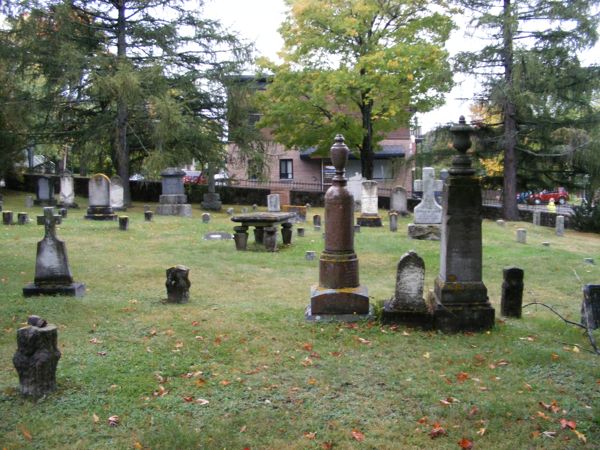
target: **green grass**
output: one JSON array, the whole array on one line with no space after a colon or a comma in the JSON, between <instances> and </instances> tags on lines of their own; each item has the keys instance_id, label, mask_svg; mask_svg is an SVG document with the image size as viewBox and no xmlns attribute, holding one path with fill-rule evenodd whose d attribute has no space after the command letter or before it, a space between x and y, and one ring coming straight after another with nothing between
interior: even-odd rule
<instances>
[{"instance_id":1,"label":"green grass","mask_svg":"<svg viewBox=\"0 0 600 450\"><path fill-rule=\"evenodd\" d=\"M21 288L33 280L36 244L44 230L34 224L0 228L0 449L34 448L117 449L126 448L177 449L200 448L255 449L322 448L327 442L337 448L401 449L456 448L463 437L473 441L476 448L501 449L542 448L596 448L600 439L600 358L576 347L589 348L587 337L540 306L525 308L523 320L499 320L489 333L449 335L363 323L357 325L305 323L304 318L310 287L318 281L318 262L304 260L305 250L322 251L322 235L307 224L305 238L294 237L293 245L274 254L260 251L236 252L232 241L204 241L201 236L210 231L231 231L234 225L224 213L213 214L210 224L203 224L196 204L193 218L159 217L144 223L141 203L129 209L130 231L120 232L116 222L104 223L83 220L85 208L71 211L57 233L66 242L72 275L89 289L84 298L23 298ZM484 281L498 316L503 267L514 264L525 269L525 302L540 301L551 305L564 316L578 322L582 284L600 281L598 266L583 264L585 256L600 260L600 236L567 231L565 238L554 237L553 230L508 222L505 228L484 220ZM426 260L426 289L431 289L439 267L439 242L409 241L405 232L408 219L401 220L398 234L386 229L363 229L356 237L361 283L367 285L373 303L379 304L393 294L397 260L412 248ZM57 373L58 391L36 402L20 397L12 357L16 348L16 331L31 313L39 315L58 325L61 356ZM190 266L191 302L184 305L165 305L165 270L176 263ZM24 193L9 192L4 198L4 210L23 211ZM576 430L587 438L587 445L571 430L561 429L560 418L576 421ZM434 439L428 435L434 422L439 422L448 434ZM516 227L528 228L528 244L515 242ZM559 412L546 411L539 403L558 403ZM109 427L106 419L115 414L121 419L118 427ZM209 400L207 405L184 401L184 397ZM353 429L365 434L363 443L352 438ZM557 432L554 438L543 436L545 431ZM445 407L440 400L457 399ZM33 219L40 209L28 210Z\"/></svg>"}]
</instances>

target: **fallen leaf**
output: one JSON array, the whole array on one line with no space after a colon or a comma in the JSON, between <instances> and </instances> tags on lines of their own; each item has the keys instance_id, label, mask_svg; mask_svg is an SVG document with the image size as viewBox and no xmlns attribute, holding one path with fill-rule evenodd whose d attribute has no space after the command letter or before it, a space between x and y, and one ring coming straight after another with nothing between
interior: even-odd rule
<instances>
[{"instance_id":1,"label":"fallen leaf","mask_svg":"<svg viewBox=\"0 0 600 450\"><path fill-rule=\"evenodd\" d=\"M183 348L184 344L182 341L178 341L177 343L176 341L175 348L179 349L182 348Z\"/></svg>"},{"instance_id":2,"label":"fallen leaf","mask_svg":"<svg viewBox=\"0 0 600 450\"><path fill-rule=\"evenodd\" d=\"M307 367L313 365L313 362L311 358L310 357L306 357L301 363L304 367Z\"/></svg>"},{"instance_id":3,"label":"fallen leaf","mask_svg":"<svg viewBox=\"0 0 600 450\"><path fill-rule=\"evenodd\" d=\"M166 382L166 378L161 375L160 373L156 372L155 375L155 377L159 384L162 384Z\"/></svg>"},{"instance_id":4,"label":"fallen leaf","mask_svg":"<svg viewBox=\"0 0 600 450\"><path fill-rule=\"evenodd\" d=\"M571 430L575 433L579 440L583 442L584 444L587 443L587 439L585 435L582 433L574 429Z\"/></svg>"},{"instance_id":5,"label":"fallen leaf","mask_svg":"<svg viewBox=\"0 0 600 450\"><path fill-rule=\"evenodd\" d=\"M477 432L478 435L483 437L486 432L486 428L482 428L484 427L480 428Z\"/></svg>"},{"instance_id":6,"label":"fallen leaf","mask_svg":"<svg viewBox=\"0 0 600 450\"><path fill-rule=\"evenodd\" d=\"M527 383L524 383L524 386L526 390L531 391L533 390L532 386Z\"/></svg>"},{"instance_id":7,"label":"fallen leaf","mask_svg":"<svg viewBox=\"0 0 600 450\"><path fill-rule=\"evenodd\" d=\"M430 354L431 353L427 352L423 354L423 356L425 359L429 359L430 358Z\"/></svg>"},{"instance_id":8,"label":"fallen leaf","mask_svg":"<svg viewBox=\"0 0 600 450\"><path fill-rule=\"evenodd\" d=\"M200 398L199 398L195 400L195 404L196 403L200 405L205 405L209 404L209 400L204 399Z\"/></svg>"},{"instance_id":9,"label":"fallen leaf","mask_svg":"<svg viewBox=\"0 0 600 450\"><path fill-rule=\"evenodd\" d=\"M93 417L93 421L96 425L100 420L100 418L94 413L93 412L92 419Z\"/></svg>"},{"instance_id":10,"label":"fallen leaf","mask_svg":"<svg viewBox=\"0 0 600 450\"><path fill-rule=\"evenodd\" d=\"M241 433L242 433L246 432L247 428L247 426L245 425L241 427L239 431Z\"/></svg>"},{"instance_id":11,"label":"fallen leaf","mask_svg":"<svg viewBox=\"0 0 600 450\"><path fill-rule=\"evenodd\" d=\"M570 421L564 418L561 418L560 421L561 429L564 429L568 428L572 430L574 430L576 427L576 422L574 421Z\"/></svg>"},{"instance_id":12,"label":"fallen leaf","mask_svg":"<svg viewBox=\"0 0 600 450\"><path fill-rule=\"evenodd\" d=\"M153 392L153 396L158 397L162 397L166 395L169 391L165 389L165 387L161 385L160 384L158 390Z\"/></svg>"},{"instance_id":13,"label":"fallen leaf","mask_svg":"<svg viewBox=\"0 0 600 450\"><path fill-rule=\"evenodd\" d=\"M309 351L309 352L313 350L313 345L310 343L304 343L302 346L304 350Z\"/></svg>"},{"instance_id":14,"label":"fallen leaf","mask_svg":"<svg viewBox=\"0 0 600 450\"><path fill-rule=\"evenodd\" d=\"M538 410L537 415L540 417L546 420L551 420L551 418L547 416L544 412L540 411L539 412Z\"/></svg>"},{"instance_id":15,"label":"fallen leaf","mask_svg":"<svg viewBox=\"0 0 600 450\"><path fill-rule=\"evenodd\" d=\"M223 386L226 386L230 384L230 381L226 380L223 380L219 383Z\"/></svg>"},{"instance_id":16,"label":"fallen leaf","mask_svg":"<svg viewBox=\"0 0 600 450\"><path fill-rule=\"evenodd\" d=\"M368 340L360 337L357 337L358 341L363 344L370 345L371 343L372 342Z\"/></svg>"},{"instance_id":17,"label":"fallen leaf","mask_svg":"<svg viewBox=\"0 0 600 450\"><path fill-rule=\"evenodd\" d=\"M306 439L313 440L316 438L316 432L304 432L303 434Z\"/></svg>"},{"instance_id":18,"label":"fallen leaf","mask_svg":"<svg viewBox=\"0 0 600 450\"><path fill-rule=\"evenodd\" d=\"M199 324L199 322L197 321L192 321L191 325L194 326L198 326Z\"/></svg>"},{"instance_id":19,"label":"fallen leaf","mask_svg":"<svg viewBox=\"0 0 600 450\"><path fill-rule=\"evenodd\" d=\"M447 434L446 430L443 428L439 422L435 422L432 426L432 428L429 434L432 439L442 436Z\"/></svg>"},{"instance_id":20,"label":"fallen leaf","mask_svg":"<svg viewBox=\"0 0 600 450\"><path fill-rule=\"evenodd\" d=\"M556 432L549 431L546 431L542 432L542 435L549 438L554 438L556 436Z\"/></svg>"},{"instance_id":21,"label":"fallen leaf","mask_svg":"<svg viewBox=\"0 0 600 450\"><path fill-rule=\"evenodd\" d=\"M552 361L556 361L559 360L559 356L558 354L553 352L551 355L551 357Z\"/></svg>"},{"instance_id":22,"label":"fallen leaf","mask_svg":"<svg viewBox=\"0 0 600 450\"><path fill-rule=\"evenodd\" d=\"M101 351L97 352L97 355L102 356L106 356L107 354L107 352L105 351Z\"/></svg>"},{"instance_id":23,"label":"fallen leaf","mask_svg":"<svg viewBox=\"0 0 600 450\"><path fill-rule=\"evenodd\" d=\"M552 404L547 404L541 401L540 400L539 405L543 407L545 409L554 413L556 413L560 411L560 408L557 403L556 400L554 400L550 403Z\"/></svg>"},{"instance_id":24,"label":"fallen leaf","mask_svg":"<svg viewBox=\"0 0 600 450\"><path fill-rule=\"evenodd\" d=\"M333 447L333 443L331 442L324 442L321 444L321 448L325 450L331 450Z\"/></svg>"},{"instance_id":25,"label":"fallen leaf","mask_svg":"<svg viewBox=\"0 0 600 450\"><path fill-rule=\"evenodd\" d=\"M134 446L134 448L138 450L142 450L143 449L143 445L138 441L136 441L133 446Z\"/></svg>"},{"instance_id":26,"label":"fallen leaf","mask_svg":"<svg viewBox=\"0 0 600 450\"><path fill-rule=\"evenodd\" d=\"M351 433L352 437L357 441L361 442L365 440L365 435L361 432L358 430L354 429Z\"/></svg>"},{"instance_id":27,"label":"fallen leaf","mask_svg":"<svg viewBox=\"0 0 600 450\"><path fill-rule=\"evenodd\" d=\"M191 396L184 396L183 399L185 402L190 403L194 401L193 397Z\"/></svg>"},{"instance_id":28,"label":"fallen leaf","mask_svg":"<svg viewBox=\"0 0 600 450\"><path fill-rule=\"evenodd\" d=\"M108 417L108 425L114 427L118 426L120 422L120 420L119 416L115 415Z\"/></svg>"},{"instance_id":29,"label":"fallen leaf","mask_svg":"<svg viewBox=\"0 0 600 450\"><path fill-rule=\"evenodd\" d=\"M410 333L406 332L408 331L403 331L402 334L404 336L410 336Z\"/></svg>"},{"instance_id":30,"label":"fallen leaf","mask_svg":"<svg viewBox=\"0 0 600 450\"><path fill-rule=\"evenodd\" d=\"M205 379L201 378L197 378L194 383L198 387L203 387L205 385L206 381Z\"/></svg>"},{"instance_id":31,"label":"fallen leaf","mask_svg":"<svg viewBox=\"0 0 600 450\"><path fill-rule=\"evenodd\" d=\"M477 406L473 406L470 410L468 414L471 417L479 413L479 408Z\"/></svg>"},{"instance_id":32,"label":"fallen leaf","mask_svg":"<svg viewBox=\"0 0 600 450\"><path fill-rule=\"evenodd\" d=\"M308 379L308 384L312 385L316 385L318 381L314 378L313 379L312 377Z\"/></svg>"},{"instance_id":33,"label":"fallen leaf","mask_svg":"<svg viewBox=\"0 0 600 450\"><path fill-rule=\"evenodd\" d=\"M429 417L425 416L421 418L416 421L420 424L424 424L428 422L428 418Z\"/></svg>"},{"instance_id":34,"label":"fallen leaf","mask_svg":"<svg viewBox=\"0 0 600 450\"><path fill-rule=\"evenodd\" d=\"M573 346L572 351L575 353L579 353L580 351L579 347L575 346Z\"/></svg>"},{"instance_id":35,"label":"fallen leaf","mask_svg":"<svg viewBox=\"0 0 600 450\"><path fill-rule=\"evenodd\" d=\"M458 443L461 449L469 450L473 448L473 442L469 440L466 438L462 438Z\"/></svg>"},{"instance_id":36,"label":"fallen leaf","mask_svg":"<svg viewBox=\"0 0 600 450\"><path fill-rule=\"evenodd\" d=\"M96 338L93 338L88 341L92 344L99 344L103 342L101 341Z\"/></svg>"},{"instance_id":37,"label":"fallen leaf","mask_svg":"<svg viewBox=\"0 0 600 450\"><path fill-rule=\"evenodd\" d=\"M19 425L19 428L23 436L26 440L31 442L32 440L32 436L28 429L24 426L23 425Z\"/></svg>"},{"instance_id":38,"label":"fallen leaf","mask_svg":"<svg viewBox=\"0 0 600 450\"><path fill-rule=\"evenodd\" d=\"M469 379L469 377L468 373L464 372L460 372L456 375L457 381L462 382L463 382Z\"/></svg>"}]
</instances>

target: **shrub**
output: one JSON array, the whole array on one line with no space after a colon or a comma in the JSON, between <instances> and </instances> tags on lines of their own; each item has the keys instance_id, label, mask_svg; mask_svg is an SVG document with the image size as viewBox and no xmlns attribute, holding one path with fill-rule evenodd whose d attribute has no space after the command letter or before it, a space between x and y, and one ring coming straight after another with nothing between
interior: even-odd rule
<instances>
[{"instance_id":1,"label":"shrub","mask_svg":"<svg viewBox=\"0 0 600 450\"><path fill-rule=\"evenodd\" d=\"M589 202L584 202L579 206L574 206L572 215L570 218L570 222L575 230L590 232L600 232L600 203L596 203L593 205Z\"/></svg>"}]
</instances>

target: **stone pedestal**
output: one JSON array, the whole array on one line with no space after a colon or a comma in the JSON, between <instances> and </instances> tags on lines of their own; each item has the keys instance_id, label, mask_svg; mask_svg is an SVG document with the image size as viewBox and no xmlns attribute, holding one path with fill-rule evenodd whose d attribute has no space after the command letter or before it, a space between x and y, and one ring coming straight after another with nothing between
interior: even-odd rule
<instances>
[{"instance_id":1,"label":"stone pedestal","mask_svg":"<svg viewBox=\"0 0 600 450\"><path fill-rule=\"evenodd\" d=\"M391 232L397 232L398 228L398 213L394 211L390 211L389 216L389 227Z\"/></svg>"},{"instance_id":2,"label":"stone pedestal","mask_svg":"<svg viewBox=\"0 0 600 450\"><path fill-rule=\"evenodd\" d=\"M57 347L57 325L49 324L42 327L34 326L28 326L21 328L17 331L17 350L13 358L13 363L19 376L20 391L22 395L38 398L56 390L56 370L61 354Z\"/></svg>"},{"instance_id":3,"label":"stone pedestal","mask_svg":"<svg viewBox=\"0 0 600 450\"><path fill-rule=\"evenodd\" d=\"M204 194L203 195L203 200L201 204L202 208L206 210L215 211L221 211L222 207L222 203L220 199L220 193L213 193L209 192Z\"/></svg>"},{"instance_id":4,"label":"stone pedestal","mask_svg":"<svg viewBox=\"0 0 600 450\"><path fill-rule=\"evenodd\" d=\"M289 245L291 244L293 231L292 230L292 223L283 223L281 232L282 234L282 240L284 245Z\"/></svg>"},{"instance_id":5,"label":"stone pedestal","mask_svg":"<svg viewBox=\"0 0 600 450\"><path fill-rule=\"evenodd\" d=\"M424 240L430 240L439 241L441 238L441 225L433 224L415 224L413 223L408 225L408 236L413 239Z\"/></svg>"},{"instance_id":6,"label":"stone pedestal","mask_svg":"<svg viewBox=\"0 0 600 450\"><path fill-rule=\"evenodd\" d=\"M191 204L187 204L187 196L185 196L183 179L185 175L185 171L175 168L167 168L161 173L162 181L162 194L159 198L159 206L157 207L156 214L161 215L172 215L188 217L192 217L192 211Z\"/></svg>"},{"instance_id":7,"label":"stone pedestal","mask_svg":"<svg viewBox=\"0 0 600 450\"><path fill-rule=\"evenodd\" d=\"M365 286L361 286L359 280L358 259L354 249L353 219L354 215L354 200L352 195L346 187L347 182L344 176L345 168L349 151L342 136L338 135L331 150L331 158L337 174L333 177L332 185L325 194L325 207L327 222L325 237L325 248L321 255L319 265L319 284L312 287L310 303L305 313L307 320L355 320L369 317L370 309L368 291Z\"/></svg>"},{"instance_id":8,"label":"stone pedestal","mask_svg":"<svg viewBox=\"0 0 600 450\"><path fill-rule=\"evenodd\" d=\"M469 135L471 128L465 124L464 117L461 117L460 123L451 130L454 136L454 146L460 153L454 159L450 174L444 186L442 225L440 249L440 272L435 282L434 291L436 306L434 317L434 324L436 328L446 332L473 331L489 330L494 324L495 312L488 300L487 289L482 280L481 188L469 158L465 153L471 144Z\"/></svg>"},{"instance_id":9,"label":"stone pedestal","mask_svg":"<svg viewBox=\"0 0 600 450\"><path fill-rule=\"evenodd\" d=\"M247 250L248 234L248 227L244 226L235 226L234 229L235 233L234 238L236 250L243 251Z\"/></svg>"},{"instance_id":10,"label":"stone pedestal","mask_svg":"<svg viewBox=\"0 0 600 450\"><path fill-rule=\"evenodd\" d=\"M265 247L267 251L272 252L277 251L277 227L264 227L263 230L264 231L263 238L263 242Z\"/></svg>"}]
</instances>

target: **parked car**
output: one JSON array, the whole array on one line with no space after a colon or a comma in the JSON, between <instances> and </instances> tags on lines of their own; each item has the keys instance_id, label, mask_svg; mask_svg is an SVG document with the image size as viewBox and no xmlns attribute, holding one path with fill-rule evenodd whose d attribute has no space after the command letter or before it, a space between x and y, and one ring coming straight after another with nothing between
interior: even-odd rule
<instances>
[{"instance_id":1,"label":"parked car","mask_svg":"<svg viewBox=\"0 0 600 450\"><path fill-rule=\"evenodd\" d=\"M545 190L541 192L532 194L527 197L527 203L536 205L548 203L552 200L557 204L563 205L567 203L569 199L569 194L563 187L559 187L556 191L549 191Z\"/></svg>"}]
</instances>

